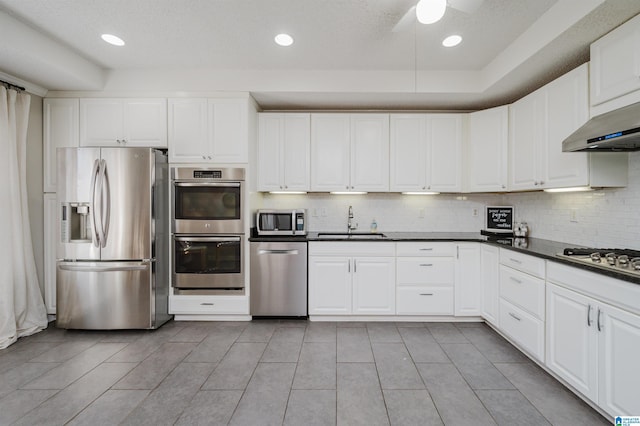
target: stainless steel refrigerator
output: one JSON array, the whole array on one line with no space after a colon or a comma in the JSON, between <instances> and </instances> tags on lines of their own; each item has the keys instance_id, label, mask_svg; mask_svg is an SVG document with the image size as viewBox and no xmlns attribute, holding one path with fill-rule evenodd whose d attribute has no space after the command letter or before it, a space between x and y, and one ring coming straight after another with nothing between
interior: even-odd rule
<instances>
[{"instance_id":1,"label":"stainless steel refrigerator","mask_svg":"<svg viewBox=\"0 0 640 426\"><path fill-rule=\"evenodd\" d=\"M61 328L76 329L154 329L168 320L169 267L168 169L166 152L149 148L62 148L57 150L58 170L58 186L57 199L60 218L57 251L57 270L56 325Z\"/></svg>"}]
</instances>

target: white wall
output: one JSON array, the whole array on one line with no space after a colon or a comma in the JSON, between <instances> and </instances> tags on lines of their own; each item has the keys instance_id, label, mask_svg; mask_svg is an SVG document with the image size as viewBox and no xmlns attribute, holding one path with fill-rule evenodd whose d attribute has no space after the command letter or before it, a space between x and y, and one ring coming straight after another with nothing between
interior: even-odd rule
<instances>
[{"instance_id":1,"label":"white wall","mask_svg":"<svg viewBox=\"0 0 640 426\"><path fill-rule=\"evenodd\" d=\"M352 196L321 194L293 195L281 195L263 194L261 202L261 208L307 208L309 212L309 230L314 231L346 231L348 205L352 205L360 231L368 231L371 221L375 217L380 232L407 231L432 232L477 232L484 227L484 207L488 205L514 205L516 221L525 221L529 224L532 237L594 247L616 247L640 249L640 152L630 153L629 187L621 189L610 189L579 193L556 193L534 192L499 195L489 194L472 194L425 196L408 196L397 194L370 194L363 196ZM571 210L576 210L577 223L570 222ZM473 209L478 209L479 214L476 218L472 216ZM418 217L424 209L424 217ZM326 216L321 215L324 209Z\"/></svg>"},{"instance_id":2,"label":"white wall","mask_svg":"<svg viewBox=\"0 0 640 426\"><path fill-rule=\"evenodd\" d=\"M44 277L43 273L44 267L44 228L43 205L43 135L42 131L43 115L43 98L35 95L31 94L31 100L27 139L27 189L29 216L35 260L39 282L42 292L44 284Z\"/></svg>"}]
</instances>

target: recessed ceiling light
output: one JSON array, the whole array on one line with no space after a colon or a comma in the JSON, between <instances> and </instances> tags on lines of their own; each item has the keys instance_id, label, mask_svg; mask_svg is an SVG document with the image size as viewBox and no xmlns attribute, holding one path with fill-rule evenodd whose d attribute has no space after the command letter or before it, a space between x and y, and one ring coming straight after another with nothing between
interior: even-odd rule
<instances>
[{"instance_id":1,"label":"recessed ceiling light","mask_svg":"<svg viewBox=\"0 0 640 426\"><path fill-rule=\"evenodd\" d=\"M446 0L420 0L416 6L416 16L419 22L423 24L431 24L436 22L440 20L444 15L446 10L447 2Z\"/></svg>"},{"instance_id":2,"label":"recessed ceiling light","mask_svg":"<svg viewBox=\"0 0 640 426\"><path fill-rule=\"evenodd\" d=\"M117 46L124 46L125 42L120 38L114 35L110 34L102 34L101 37L104 41L110 44Z\"/></svg>"},{"instance_id":3,"label":"recessed ceiling light","mask_svg":"<svg viewBox=\"0 0 640 426\"><path fill-rule=\"evenodd\" d=\"M453 47L458 45L462 41L462 37L458 35L453 35L449 36L443 40L442 45L445 47Z\"/></svg>"},{"instance_id":4,"label":"recessed ceiling light","mask_svg":"<svg viewBox=\"0 0 640 426\"><path fill-rule=\"evenodd\" d=\"M277 44L281 46L288 46L292 45L294 41L292 37L288 34L283 33L276 35L274 39Z\"/></svg>"}]
</instances>

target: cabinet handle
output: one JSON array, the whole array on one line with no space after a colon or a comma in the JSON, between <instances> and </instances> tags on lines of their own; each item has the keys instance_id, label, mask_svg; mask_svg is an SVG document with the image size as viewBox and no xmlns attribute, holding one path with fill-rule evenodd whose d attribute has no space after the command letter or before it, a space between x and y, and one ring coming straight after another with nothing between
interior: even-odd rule
<instances>
[{"instance_id":1,"label":"cabinet handle","mask_svg":"<svg viewBox=\"0 0 640 426\"><path fill-rule=\"evenodd\" d=\"M210 160L213 158L210 156L208 156L208 159Z\"/></svg>"},{"instance_id":2,"label":"cabinet handle","mask_svg":"<svg viewBox=\"0 0 640 426\"><path fill-rule=\"evenodd\" d=\"M286 185L283 187L286 189L288 189L288 186Z\"/></svg>"},{"instance_id":3,"label":"cabinet handle","mask_svg":"<svg viewBox=\"0 0 640 426\"><path fill-rule=\"evenodd\" d=\"M215 304L211 302L202 302L204 303L200 303L200 305L205 306L212 306Z\"/></svg>"},{"instance_id":4,"label":"cabinet handle","mask_svg":"<svg viewBox=\"0 0 640 426\"><path fill-rule=\"evenodd\" d=\"M431 251L434 249L432 248L421 248L418 250L423 251Z\"/></svg>"},{"instance_id":5,"label":"cabinet handle","mask_svg":"<svg viewBox=\"0 0 640 426\"><path fill-rule=\"evenodd\" d=\"M421 293L418 295L423 296L433 296L433 293Z\"/></svg>"},{"instance_id":6,"label":"cabinet handle","mask_svg":"<svg viewBox=\"0 0 640 426\"><path fill-rule=\"evenodd\" d=\"M538 186L540 184L536 181L534 181L534 186Z\"/></svg>"},{"instance_id":7,"label":"cabinet handle","mask_svg":"<svg viewBox=\"0 0 640 426\"><path fill-rule=\"evenodd\" d=\"M203 154L202 159L205 159L206 161L206 155L205 157Z\"/></svg>"},{"instance_id":8,"label":"cabinet handle","mask_svg":"<svg viewBox=\"0 0 640 426\"><path fill-rule=\"evenodd\" d=\"M357 264L355 258L353 262L354 270L354 274L357 273Z\"/></svg>"},{"instance_id":9,"label":"cabinet handle","mask_svg":"<svg viewBox=\"0 0 640 426\"><path fill-rule=\"evenodd\" d=\"M456 258L459 259L459 246L456 246Z\"/></svg>"},{"instance_id":10,"label":"cabinet handle","mask_svg":"<svg viewBox=\"0 0 640 426\"><path fill-rule=\"evenodd\" d=\"M506 189L506 186L505 185L501 185L502 189Z\"/></svg>"},{"instance_id":11,"label":"cabinet handle","mask_svg":"<svg viewBox=\"0 0 640 426\"><path fill-rule=\"evenodd\" d=\"M510 316L518 321L521 321L521 318L520 318L514 314L510 312L509 313Z\"/></svg>"},{"instance_id":12,"label":"cabinet handle","mask_svg":"<svg viewBox=\"0 0 640 426\"><path fill-rule=\"evenodd\" d=\"M591 310L592 308L590 304L588 304L587 319L587 323L588 327L591 327L591 322L592 324L591 317Z\"/></svg>"},{"instance_id":13,"label":"cabinet handle","mask_svg":"<svg viewBox=\"0 0 640 426\"><path fill-rule=\"evenodd\" d=\"M430 267L434 265L432 264L420 264L420 266L425 267Z\"/></svg>"},{"instance_id":14,"label":"cabinet handle","mask_svg":"<svg viewBox=\"0 0 640 426\"><path fill-rule=\"evenodd\" d=\"M601 318L601 312L602 312L599 307L598 309L597 320L597 328L599 332L602 331Z\"/></svg>"},{"instance_id":15,"label":"cabinet handle","mask_svg":"<svg viewBox=\"0 0 640 426\"><path fill-rule=\"evenodd\" d=\"M426 186L423 186L422 189L425 190L426 188Z\"/></svg>"},{"instance_id":16,"label":"cabinet handle","mask_svg":"<svg viewBox=\"0 0 640 426\"><path fill-rule=\"evenodd\" d=\"M522 281L517 279L513 277L510 277L510 280L518 284L522 284Z\"/></svg>"},{"instance_id":17,"label":"cabinet handle","mask_svg":"<svg viewBox=\"0 0 640 426\"><path fill-rule=\"evenodd\" d=\"M509 260L513 262L518 264L522 264L522 261L516 259L510 258Z\"/></svg>"},{"instance_id":18,"label":"cabinet handle","mask_svg":"<svg viewBox=\"0 0 640 426\"><path fill-rule=\"evenodd\" d=\"M542 185L544 184L544 181L540 181L539 184Z\"/></svg>"},{"instance_id":19,"label":"cabinet handle","mask_svg":"<svg viewBox=\"0 0 640 426\"><path fill-rule=\"evenodd\" d=\"M348 260L348 271L350 274L351 270L351 260Z\"/></svg>"}]
</instances>

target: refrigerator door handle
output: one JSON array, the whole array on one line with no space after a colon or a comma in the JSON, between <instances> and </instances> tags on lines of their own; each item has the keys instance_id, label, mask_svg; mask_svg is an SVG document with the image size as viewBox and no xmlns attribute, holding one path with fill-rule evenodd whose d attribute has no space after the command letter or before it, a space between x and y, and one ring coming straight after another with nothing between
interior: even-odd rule
<instances>
[{"instance_id":1,"label":"refrigerator door handle","mask_svg":"<svg viewBox=\"0 0 640 426\"><path fill-rule=\"evenodd\" d=\"M72 265L62 264L58 266L61 270L77 272L109 272L132 271L142 271L147 270L149 266L144 264L140 265L122 266L88 266Z\"/></svg>"},{"instance_id":2,"label":"refrigerator door handle","mask_svg":"<svg viewBox=\"0 0 640 426\"><path fill-rule=\"evenodd\" d=\"M96 211L96 187L99 169L100 160L96 159L94 162L91 181L91 219L91 225L94 238L94 245L99 248L100 246L100 236L98 230Z\"/></svg>"},{"instance_id":3,"label":"refrigerator door handle","mask_svg":"<svg viewBox=\"0 0 640 426\"><path fill-rule=\"evenodd\" d=\"M101 170L102 192L103 190L104 196L101 202L101 221L103 241L101 243L104 248L108 239L108 235L110 219L110 206L111 202L110 195L110 185L108 173L107 168L107 164L105 160L101 160L102 165ZM103 201L105 205L102 204Z\"/></svg>"}]
</instances>

